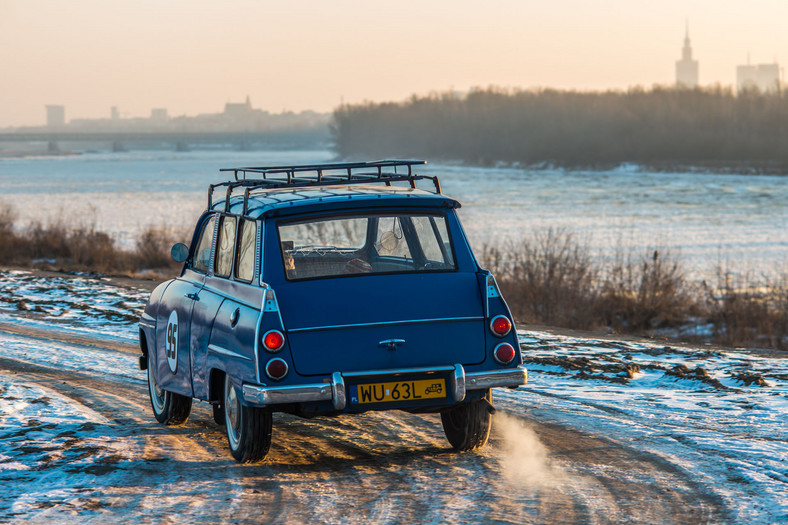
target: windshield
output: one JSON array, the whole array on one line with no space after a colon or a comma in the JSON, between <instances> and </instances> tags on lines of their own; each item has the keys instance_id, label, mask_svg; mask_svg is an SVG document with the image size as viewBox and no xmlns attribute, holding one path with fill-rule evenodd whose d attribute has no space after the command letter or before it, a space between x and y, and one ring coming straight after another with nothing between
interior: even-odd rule
<instances>
[{"instance_id":1,"label":"windshield","mask_svg":"<svg viewBox=\"0 0 788 525\"><path fill-rule=\"evenodd\" d=\"M280 224L278 230L283 262L288 280L363 274L398 273L440 271L456 270L446 217L442 215L383 214L377 215L369 214L327 218L320 218Z\"/></svg>"}]
</instances>

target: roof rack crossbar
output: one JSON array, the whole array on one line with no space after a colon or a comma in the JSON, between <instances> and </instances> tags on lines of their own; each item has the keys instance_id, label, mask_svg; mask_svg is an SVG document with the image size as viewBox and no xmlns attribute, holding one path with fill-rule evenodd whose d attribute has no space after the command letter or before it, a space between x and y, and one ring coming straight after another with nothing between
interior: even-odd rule
<instances>
[{"instance_id":1,"label":"roof rack crossbar","mask_svg":"<svg viewBox=\"0 0 788 525\"><path fill-rule=\"evenodd\" d=\"M279 188L294 187L292 188L344 185L351 183L383 183L387 186L392 186L392 182L407 182L411 188L416 188L416 180L429 180L433 182L436 193L441 194L441 187L437 177L414 174L413 166L427 164L422 160L400 160L388 159L369 162L355 162L276 166L224 168L219 172L234 172L233 180L209 185L208 208L212 207L213 191L219 187L226 187L225 212L229 212L231 195L238 188L245 188L243 199L243 214L247 215L249 195L256 190L262 191ZM407 167L407 174L397 173L397 167ZM393 168L393 172L383 170L387 168ZM247 178L253 174L256 178Z\"/></svg>"},{"instance_id":2,"label":"roof rack crossbar","mask_svg":"<svg viewBox=\"0 0 788 525\"><path fill-rule=\"evenodd\" d=\"M407 166L411 175L413 165L424 165L427 161L419 160L410 160L388 159L384 160L365 162L330 163L320 164L264 166L254 167L221 168L219 172L227 172L232 171L237 181L240 173L245 177L247 173L270 174L292 172L327 170L353 170L361 168L370 168L372 167L380 169L387 167Z\"/></svg>"}]
</instances>

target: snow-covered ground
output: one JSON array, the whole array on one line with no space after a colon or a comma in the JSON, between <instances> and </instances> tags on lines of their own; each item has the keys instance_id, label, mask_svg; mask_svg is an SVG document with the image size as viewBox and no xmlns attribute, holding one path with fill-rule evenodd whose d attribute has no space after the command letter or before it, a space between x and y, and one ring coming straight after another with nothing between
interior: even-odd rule
<instances>
[{"instance_id":1,"label":"snow-covered ground","mask_svg":"<svg viewBox=\"0 0 788 525\"><path fill-rule=\"evenodd\" d=\"M605 435L661 456L684 469L700 483L722 498L740 522L770 522L788 521L788 360L764 358L737 351L711 351L673 346L567 337L545 333L520 331L522 352L530 373L529 386L514 392L500 392L499 396L539 419L558 421L597 434Z\"/></svg>"},{"instance_id":2,"label":"snow-covered ground","mask_svg":"<svg viewBox=\"0 0 788 525\"><path fill-rule=\"evenodd\" d=\"M150 293L141 289L114 286L105 280L84 276L48 276L44 278L30 272L6 270L0 272L0 322L11 313L15 323L33 323L67 328L107 337L114 337L136 342L137 333L136 328L140 314Z\"/></svg>"},{"instance_id":3,"label":"snow-covered ground","mask_svg":"<svg viewBox=\"0 0 788 525\"><path fill-rule=\"evenodd\" d=\"M665 470L692 480L702 492L723 503L726 521L742 523L788 523L788 360L739 351L708 350L643 342L574 337L520 330L521 349L530 372L529 385L516 390L495 390L496 403L505 413L569 427L587 435L601 437L657 457L671 467ZM0 497L0 520L107 520L114 516L111 502L127 498L130 489L106 489L128 485L129 470L113 467L124 462L144 471L155 458L141 434L157 435L155 422L130 424L120 427L106 416L107 405L91 409L91 398L76 386L73 395L87 396L85 403L76 404L53 385L60 382L52 368L77 377L94 377L119 390L104 395L130 422L148 399L129 399L144 387L145 373L138 371L135 353L29 337L0 330L0 362L24 363L26 369L0 372L0 483L6 495ZM0 323L40 330L47 329L135 344L137 331L135 319L147 296L145 291L115 287L102 280L88 277L38 277L26 272L0 272ZM163 481L177 487L180 496L170 510L186 512L183 522L200 515L199 499L223 483L213 468L202 482L179 470ZM531 441L517 454L546 459L526 464L525 469L560 468L562 461ZM150 485L124 505L150 505L154 493L166 507L167 489ZM472 475L490 475L465 456L453 459ZM222 450L220 437L206 439ZM395 459L392 468L407 469ZM168 434L159 439L179 439Z\"/></svg>"}]
</instances>

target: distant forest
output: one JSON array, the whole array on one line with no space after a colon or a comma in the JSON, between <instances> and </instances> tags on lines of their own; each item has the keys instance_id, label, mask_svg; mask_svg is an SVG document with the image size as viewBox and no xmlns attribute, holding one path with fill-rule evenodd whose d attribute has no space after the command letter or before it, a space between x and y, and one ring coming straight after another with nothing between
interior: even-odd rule
<instances>
[{"instance_id":1,"label":"distant forest","mask_svg":"<svg viewBox=\"0 0 788 525\"><path fill-rule=\"evenodd\" d=\"M735 94L729 88L679 89L655 87L649 90L636 88L623 92L581 92L551 90L508 90L493 88L473 91L462 97L449 93L415 96L404 102L344 105L335 110L332 130L336 152L343 158L417 157L432 160L458 161L476 165L551 165L571 167L609 167L627 162L665 168L688 165L788 173L788 97L754 92Z\"/></svg>"}]
</instances>

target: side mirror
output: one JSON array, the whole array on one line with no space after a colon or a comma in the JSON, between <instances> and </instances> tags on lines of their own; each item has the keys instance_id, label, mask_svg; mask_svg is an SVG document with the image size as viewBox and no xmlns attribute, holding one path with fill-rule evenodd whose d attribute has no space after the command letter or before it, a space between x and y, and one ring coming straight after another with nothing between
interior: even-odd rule
<instances>
[{"instance_id":1,"label":"side mirror","mask_svg":"<svg viewBox=\"0 0 788 525\"><path fill-rule=\"evenodd\" d=\"M171 249L171 256L175 262L181 263L185 261L188 257L189 251L186 245L182 243L178 243L173 245Z\"/></svg>"}]
</instances>

